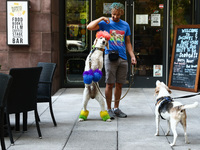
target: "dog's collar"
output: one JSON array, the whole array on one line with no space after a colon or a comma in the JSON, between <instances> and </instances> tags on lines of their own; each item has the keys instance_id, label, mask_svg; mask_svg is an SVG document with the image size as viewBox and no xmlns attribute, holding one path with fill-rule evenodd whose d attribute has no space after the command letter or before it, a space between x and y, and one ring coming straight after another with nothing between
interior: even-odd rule
<instances>
[{"instance_id":1,"label":"dog's collar","mask_svg":"<svg viewBox=\"0 0 200 150\"><path fill-rule=\"evenodd\" d=\"M171 97L169 96L164 96L166 97L161 97L158 99L157 100L155 105L156 105L162 101L166 101L171 102L173 101Z\"/></svg>"},{"instance_id":2,"label":"dog's collar","mask_svg":"<svg viewBox=\"0 0 200 150\"><path fill-rule=\"evenodd\" d=\"M104 52L106 50L102 48L101 49L97 49Z\"/></svg>"},{"instance_id":3,"label":"dog's collar","mask_svg":"<svg viewBox=\"0 0 200 150\"><path fill-rule=\"evenodd\" d=\"M104 52L105 49L101 48L96 48L96 47L90 51L91 55L95 50L99 50L103 52Z\"/></svg>"},{"instance_id":4,"label":"dog's collar","mask_svg":"<svg viewBox=\"0 0 200 150\"><path fill-rule=\"evenodd\" d=\"M90 58L92 54L95 50L99 50L103 52L104 52L105 49L101 48L96 48L96 47L89 52L91 53L90 56Z\"/></svg>"}]
</instances>

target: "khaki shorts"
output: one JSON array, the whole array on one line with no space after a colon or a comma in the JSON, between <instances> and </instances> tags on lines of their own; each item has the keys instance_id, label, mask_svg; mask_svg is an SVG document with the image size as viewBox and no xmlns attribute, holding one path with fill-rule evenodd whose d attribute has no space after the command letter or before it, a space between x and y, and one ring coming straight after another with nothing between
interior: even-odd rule
<instances>
[{"instance_id":1,"label":"khaki shorts","mask_svg":"<svg viewBox=\"0 0 200 150\"><path fill-rule=\"evenodd\" d=\"M104 56L104 61L106 77L105 78L105 83L118 83L125 84L126 82L127 75L128 69L128 64L127 60L125 60L119 57L117 61L110 61L108 57L108 54Z\"/></svg>"}]
</instances>

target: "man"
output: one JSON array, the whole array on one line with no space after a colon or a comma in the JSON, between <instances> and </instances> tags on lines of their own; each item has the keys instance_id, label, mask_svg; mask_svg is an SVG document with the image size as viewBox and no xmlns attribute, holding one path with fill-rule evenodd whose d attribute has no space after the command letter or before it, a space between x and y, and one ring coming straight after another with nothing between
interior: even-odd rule
<instances>
[{"instance_id":1,"label":"man","mask_svg":"<svg viewBox=\"0 0 200 150\"><path fill-rule=\"evenodd\" d=\"M122 91L122 87L126 80L128 69L128 64L127 60L126 51L127 50L131 58L131 62L133 65L137 63L132 47L130 40L131 31L128 23L120 19L121 15L125 14L124 13L124 8L123 4L119 3L113 3L111 6L111 18L104 17L104 16L97 19L89 23L87 27L88 30L105 30L111 34L111 38L109 42L109 49L106 49L105 52L104 65L105 63L106 80L105 78L106 86L105 93L107 105L108 112L112 120L116 117L115 116L123 118L127 117L128 116L119 109L119 104ZM112 62L110 58L109 60L109 54L112 50L117 51L119 55L118 59ZM111 109L112 97L112 90L114 86L115 84L115 89L114 93L115 99L114 107L115 108Z\"/></svg>"}]
</instances>

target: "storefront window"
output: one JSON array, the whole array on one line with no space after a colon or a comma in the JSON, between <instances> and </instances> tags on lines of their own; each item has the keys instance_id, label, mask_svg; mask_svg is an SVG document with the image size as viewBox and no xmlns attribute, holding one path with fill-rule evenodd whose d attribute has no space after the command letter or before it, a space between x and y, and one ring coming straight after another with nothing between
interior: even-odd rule
<instances>
[{"instance_id":1,"label":"storefront window","mask_svg":"<svg viewBox=\"0 0 200 150\"><path fill-rule=\"evenodd\" d=\"M87 29L87 25L89 21L89 0L66 0L65 5L66 3L65 10L65 31L66 41L65 60L64 58L65 64L65 84L69 84L68 85L76 83L83 83L82 72L83 74L84 69L86 56L88 51L89 43L89 34Z\"/></svg>"},{"instance_id":2,"label":"storefront window","mask_svg":"<svg viewBox=\"0 0 200 150\"><path fill-rule=\"evenodd\" d=\"M84 51L88 46L88 33L86 29L87 24L89 19L89 1L79 0L66 0L66 45L67 51L72 52L77 52Z\"/></svg>"},{"instance_id":3,"label":"storefront window","mask_svg":"<svg viewBox=\"0 0 200 150\"><path fill-rule=\"evenodd\" d=\"M170 18L170 22L171 36L171 47L173 43L174 29L176 25L182 25L193 24L193 11L192 7L193 9L194 0L171 0Z\"/></svg>"},{"instance_id":4,"label":"storefront window","mask_svg":"<svg viewBox=\"0 0 200 150\"><path fill-rule=\"evenodd\" d=\"M193 24L193 20L194 16L193 12L194 8L194 0L171 0L170 9L170 39L169 60L169 66L170 66L172 50L174 37L174 30L176 25L182 25Z\"/></svg>"}]
</instances>

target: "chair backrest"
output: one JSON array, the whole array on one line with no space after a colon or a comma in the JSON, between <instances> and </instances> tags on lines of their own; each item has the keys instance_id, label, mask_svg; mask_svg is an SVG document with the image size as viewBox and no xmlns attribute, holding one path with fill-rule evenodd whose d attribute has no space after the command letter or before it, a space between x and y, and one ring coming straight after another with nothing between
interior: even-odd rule
<instances>
[{"instance_id":1,"label":"chair backrest","mask_svg":"<svg viewBox=\"0 0 200 150\"><path fill-rule=\"evenodd\" d=\"M11 86L12 81L12 77L11 76L6 74L0 73L0 107L4 107L5 105L5 103L7 99L9 92L9 90Z\"/></svg>"},{"instance_id":2,"label":"chair backrest","mask_svg":"<svg viewBox=\"0 0 200 150\"><path fill-rule=\"evenodd\" d=\"M40 80L38 81L43 82L52 82L54 73L56 68L56 63L41 62L38 62L37 66L40 67L42 67L42 71L40 76Z\"/></svg>"},{"instance_id":3,"label":"chair backrest","mask_svg":"<svg viewBox=\"0 0 200 150\"><path fill-rule=\"evenodd\" d=\"M52 83L53 78L56 67L56 63L40 62L39 61L37 66L40 67L42 67L42 71L40 77L38 88L38 96L46 97L47 99L51 97L51 93Z\"/></svg>"},{"instance_id":4,"label":"chair backrest","mask_svg":"<svg viewBox=\"0 0 200 150\"><path fill-rule=\"evenodd\" d=\"M38 84L40 75L42 68L43 67L33 67L31 68L14 68L10 70L10 74L13 78L13 82L11 87L7 102L7 107L6 107L9 114L14 113L26 112L27 111L35 110L37 106L37 98L36 100L37 94Z\"/></svg>"}]
</instances>

